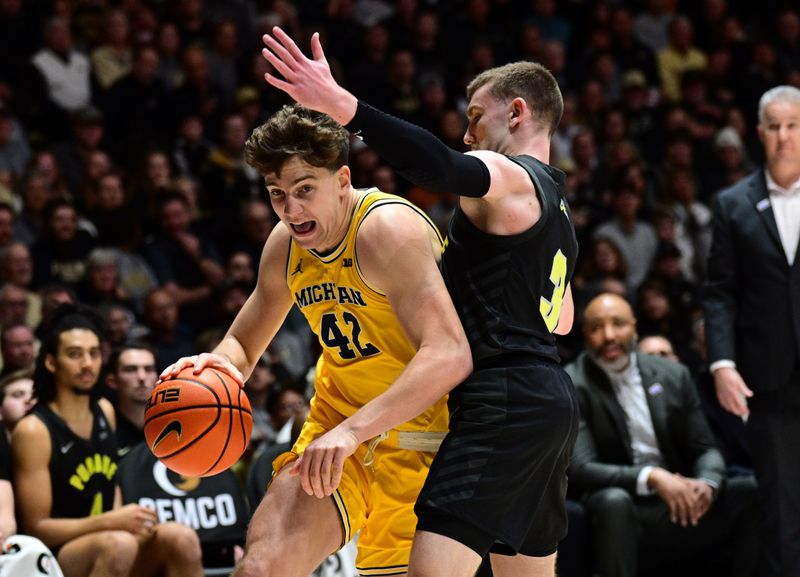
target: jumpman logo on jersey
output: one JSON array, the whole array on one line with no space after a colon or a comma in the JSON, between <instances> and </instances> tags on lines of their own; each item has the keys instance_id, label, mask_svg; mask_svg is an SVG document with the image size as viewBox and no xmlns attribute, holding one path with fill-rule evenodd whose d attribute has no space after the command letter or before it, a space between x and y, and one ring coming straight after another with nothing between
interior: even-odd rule
<instances>
[{"instance_id":1,"label":"jumpman logo on jersey","mask_svg":"<svg viewBox=\"0 0 800 577\"><path fill-rule=\"evenodd\" d=\"M293 276L299 273L302 273L302 260L301 258L293 272L289 276Z\"/></svg>"},{"instance_id":2,"label":"jumpman logo on jersey","mask_svg":"<svg viewBox=\"0 0 800 577\"><path fill-rule=\"evenodd\" d=\"M560 202L560 211L564 213L566 216L567 212L566 205L563 199L561 199Z\"/></svg>"}]
</instances>

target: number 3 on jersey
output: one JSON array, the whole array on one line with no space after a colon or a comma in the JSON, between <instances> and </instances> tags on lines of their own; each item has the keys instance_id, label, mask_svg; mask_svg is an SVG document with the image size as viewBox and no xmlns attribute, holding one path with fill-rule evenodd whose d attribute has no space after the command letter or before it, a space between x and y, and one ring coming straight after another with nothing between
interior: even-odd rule
<instances>
[{"instance_id":1,"label":"number 3 on jersey","mask_svg":"<svg viewBox=\"0 0 800 577\"><path fill-rule=\"evenodd\" d=\"M361 328L356 316L349 312L343 312L342 317L342 324L335 313L326 313L322 315L320 328L321 339L328 348L339 348L339 355L342 359L349 360L355 359L357 356L364 357L372 356L379 353L379 349L369 342L362 344L360 340ZM340 326L349 329L350 336L345 335Z\"/></svg>"},{"instance_id":2,"label":"number 3 on jersey","mask_svg":"<svg viewBox=\"0 0 800 577\"><path fill-rule=\"evenodd\" d=\"M555 329L558 323L563 299L566 287L565 283L567 272L567 259L560 249L559 249L554 256L549 279L554 286L554 289L550 300L540 296L539 309L548 331L552 333Z\"/></svg>"}]
</instances>

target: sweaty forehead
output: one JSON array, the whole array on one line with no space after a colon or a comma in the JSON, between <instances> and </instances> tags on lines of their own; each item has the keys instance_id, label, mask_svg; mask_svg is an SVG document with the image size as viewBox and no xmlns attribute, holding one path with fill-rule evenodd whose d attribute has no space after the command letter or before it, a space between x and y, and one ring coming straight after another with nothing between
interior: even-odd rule
<instances>
[{"instance_id":1,"label":"sweaty forehead","mask_svg":"<svg viewBox=\"0 0 800 577\"><path fill-rule=\"evenodd\" d=\"M278 172L267 173L264 177L266 186L276 186L287 187L309 178L317 178L324 176L325 170L311 165L297 157L292 157L283 164Z\"/></svg>"}]
</instances>

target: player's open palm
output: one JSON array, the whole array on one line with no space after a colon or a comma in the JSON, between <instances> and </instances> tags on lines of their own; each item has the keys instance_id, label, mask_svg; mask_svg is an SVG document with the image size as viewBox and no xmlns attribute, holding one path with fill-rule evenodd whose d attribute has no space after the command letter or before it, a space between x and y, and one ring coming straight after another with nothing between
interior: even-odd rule
<instances>
[{"instance_id":1,"label":"player's open palm","mask_svg":"<svg viewBox=\"0 0 800 577\"><path fill-rule=\"evenodd\" d=\"M354 432L337 427L310 443L301 456L291 469L291 474L299 475L301 486L308 495L315 496L319 498L330 496L337 488L341 480L345 459L355 452L359 444Z\"/></svg>"},{"instance_id":2,"label":"player's open palm","mask_svg":"<svg viewBox=\"0 0 800 577\"><path fill-rule=\"evenodd\" d=\"M325 113L340 121L345 116L355 114L355 109L342 113L336 109L348 100L339 96L347 93L334 79L323 51L318 33L313 34L311 40L312 59L307 58L293 40L280 27L273 27L272 35L266 34L262 38L266 47L262 51L263 56L282 77L282 79L268 73L265 76L266 81L273 86L285 92L294 100L308 108Z\"/></svg>"}]
</instances>

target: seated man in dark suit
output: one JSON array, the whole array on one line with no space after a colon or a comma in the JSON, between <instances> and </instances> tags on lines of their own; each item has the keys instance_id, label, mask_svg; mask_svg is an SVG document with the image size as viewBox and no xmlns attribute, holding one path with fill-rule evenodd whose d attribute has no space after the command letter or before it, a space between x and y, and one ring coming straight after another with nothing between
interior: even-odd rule
<instances>
[{"instance_id":1,"label":"seated man in dark suit","mask_svg":"<svg viewBox=\"0 0 800 577\"><path fill-rule=\"evenodd\" d=\"M725 478L725 463L715 445L687 368L671 360L636 352L636 323L630 305L621 297L607 293L594 298L586 308L583 322L586 350L567 369L577 389L581 416L581 426L569 474L571 488L582 494L592 530L595 571L600 577L635 577L640 564L648 576L661 570L673 575L689 575L698 570L718 570L720 575L741 577L757 575L760 552L756 532L758 513L753 477Z\"/></svg>"}]
</instances>

